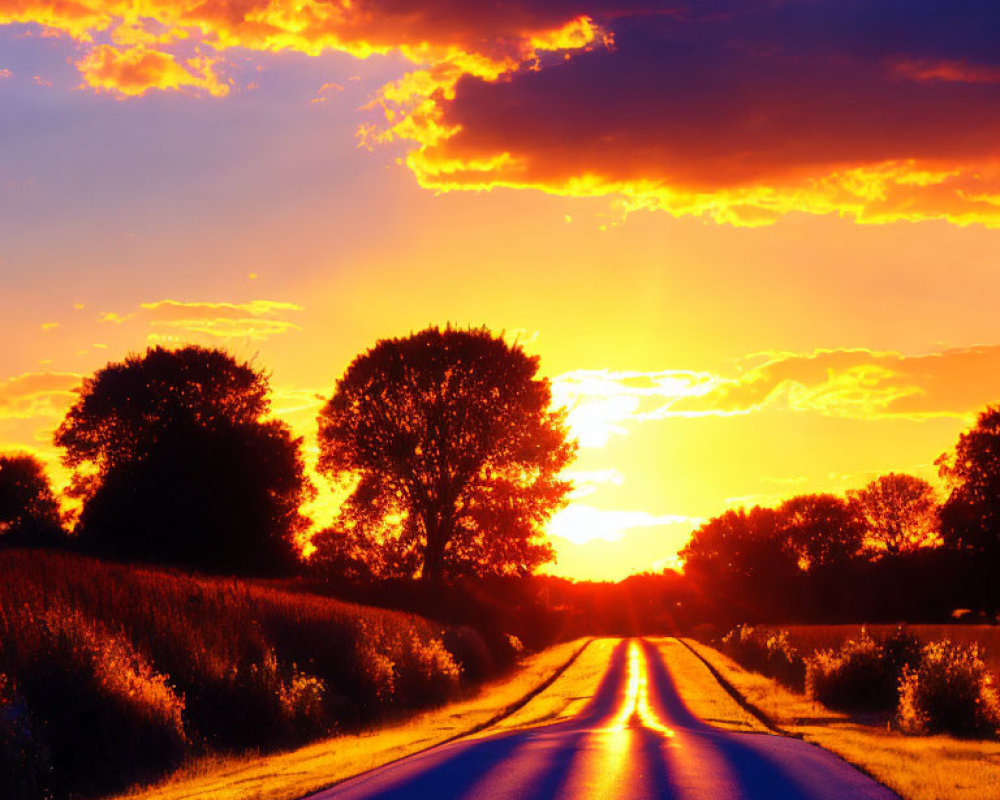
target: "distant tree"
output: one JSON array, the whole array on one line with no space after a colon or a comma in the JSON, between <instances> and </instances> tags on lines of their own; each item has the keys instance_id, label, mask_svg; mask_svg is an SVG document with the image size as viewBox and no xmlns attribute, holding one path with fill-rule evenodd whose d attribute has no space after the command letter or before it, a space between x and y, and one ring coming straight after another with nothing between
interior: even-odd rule
<instances>
[{"instance_id":1,"label":"distant tree","mask_svg":"<svg viewBox=\"0 0 1000 800\"><path fill-rule=\"evenodd\" d=\"M777 510L782 530L788 545L796 555L800 568L809 569L847 564L861 550L864 531L862 523L855 511L846 501L832 494L810 494L793 497L783 503Z\"/></svg>"},{"instance_id":2,"label":"distant tree","mask_svg":"<svg viewBox=\"0 0 1000 800\"><path fill-rule=\"evenodd\" d=\"M801 572L796 551L789 543L783 517L777 510L757 506L748 511L742 508L728 511L710 520L697 529L679 554L684 563L684 572L703 593L714 598L717 604L734 610L742 619L780 614L791 600Z\"/></svg>"},{"instance_id":3,"label":"distant tree","mask_svg":"<svg viewBox=\"0 0 1000 800\"><path fill-rule=\"evenodd\" d=\"M916 476L900 473L889 473L874 480L861 489L847 492L848 499L865 528L865 551L874 556L886 554L892 556L912 552L920 548L934 545L937 541L937 520L938 504L934 488L930 483Z\"/></svg>"},{"instance_id":4,"label":"distant tree","mask_svg":"<svg viewBox=\"0 0 1000 800\"><path fill-rule=\"evenodd\" d=\"M341 511L340 534L354 536L355 550L372 555L379 569L395 574L420 574L431 583L462 574L526 574L553 557L551 547L544 539L543 524L563 504L571 486L558 476L575 454L561 411L552 411L549 381L537 377L538 359L484 329L463 330L430 328L404 338L382 340L352 362L319 416L320 469L336 481L357 481ZM386 552L399 560L387 564Z\"/></svg>"},{"instance_id":5,"label":"distant tree","mask_svg":"<svg viewBox=\"0 0 1000 800\"><path fill-rule=\"evenodd\" d=\"M53 493L42 463L32 455L23 453L0 455L0 545L49 545L59 543L65 536L59 505Z\"/></svg>"},{"instance_id":6,"label":"distant tree","mask_svg":"<svg viewBox=\"0 0 1000 800\"><path fill-rule=\"evenodd\" d=\"M304 476L300 442L283 422L267 418L270 407L268 377L223 351L192 346L172 351L158 347L102 368L78 390L79 397L56 432L55 443L65 449L63 462L75 470L74 491L85 501L77 528L81 544L117 557L177 564L210 571L273 574L289 570L297 560L296 536L303 533L309 521L299 512L302 503L312 497L313 487Z\"/></svg>"},{"instance_id":7,"label":"distant tree","mask_svg":"<svg viewBox=\"0 0 1000 800\"><path fill-rule=\"evenodd\" d=\"M941 456L937 462L940 474L950 487L950 493L940 510L940 534L945 545L952 549L985 553L995 557L1000 556L1000 406L988 406L979 416L975 426L961 434L954 451Z\"/></svg>"}]
</instances>

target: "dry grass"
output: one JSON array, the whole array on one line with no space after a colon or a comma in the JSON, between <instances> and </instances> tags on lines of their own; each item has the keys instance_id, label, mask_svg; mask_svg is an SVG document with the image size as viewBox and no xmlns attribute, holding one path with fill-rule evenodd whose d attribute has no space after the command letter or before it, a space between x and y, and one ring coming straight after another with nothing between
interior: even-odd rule
<instances>
[{"instance_id":1,"label":"dry grass","mask_svg":"<svg viewBox=\"0 0 1000 800\"><path fill-rule=\"evenodd\" d=\"M131 792L120 797L132 800L194 800L199 797L217 800L292 800L353 776L475 730L495 717L500 710L514 705L552 677L581 647L580 640L557 645L527 659L514 674L503 680L486 685L476 696L415 717L409 721L362 734L336 737L290 752L257 758L206 759L185 769L157 786ZM570 694L590 691L595 665L606 668L609 645L599 641L588 646L564 674L520 712L489 729L491 733L510 724L510 720L524 717L536 702L549 703L547 696L552 689L557 695L569 686Z\"/></svg>"},{"instance_id":2,"label":"dry grass","mask_svg":"<svg viewBox=\"0 0 1000 800\"><path fill-rule=\"evenodd\" d=\"M597 639L592 642L571 667L547 688L532 699L530 703L499 722L486 733L491 734L500 731L520 729L556 723L573 717L583 709L596 692L599 684L607 670L612 650L617 643L618 639Z\"/></svg>"},{"instance_id":3,"label":"dry grass","mask_svg":"<svg viewBox=\"0 0 1000 800\"><path fill-rule=\"evenodd\" d=\"M649 639L659 651L681 698L693 715L714 727L735 731L767 732L767 728L721 688L718 682L701 660L675 638L663 639Z\"/></svg>"},{"instance_id":4,"label":"dry grass","mask_svg":"<svg viewBox=\"0 0 1000 800\"><path fill-rule=\"evenodd\" d=\"M1000 743L957 739L949 736L910 737L887 729L885 715L852 716L827 709L759 674L745 670L725 655L701 643L686 639L749 701L785 730L836 753L869 773L908 800L996 800L1000 777ZM914 626L938 629L929 638L939 638L941 629L959 626ZM834 626L848 628L856 632L859 626Z\"/></svg>"},{"instance_id":5,"label":"dry grass","mask_svg":"<svg viewBox=\"0 0 1000 800\"><path fill-rule=\"evenodd\" d=\"M0 773L0 794L7 800L35 797L40 794L96 796L166 772L191 757L205 754L285 748L457 698L463 691L461 655L486 651L470 629L446 629L414 615L358 606L315 595L282 591L251 581L190 577L182 574L109 564L68 554L23 551L0 552L0 761L14 768ZM473 674L483 674L483 664L476 663Z\"/></svg>"}]
</instances>

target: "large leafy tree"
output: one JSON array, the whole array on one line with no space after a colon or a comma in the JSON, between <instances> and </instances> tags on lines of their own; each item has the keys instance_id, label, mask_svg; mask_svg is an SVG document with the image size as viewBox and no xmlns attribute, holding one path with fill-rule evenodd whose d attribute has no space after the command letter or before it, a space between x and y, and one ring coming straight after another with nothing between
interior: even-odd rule
<instances>
[{"instance_id":1,"label":"large leafy tree","mask_svg":"<svg viewBox=\"0 0 1000 800\"><path fill-rule=\"evenodd\" d=\"M191 346L173 350L157 347L108 365L83 382L76 401L55 434L55 443L65 449L64 463L75 470L74 491L85 501L77 528L81 544L115 556L177 564L216 572L279 573L293 566L298 552L295 539L309 523L299 510L314 490L305 477L300 444L283 422L270 418L269 383L265 375L221 350Z\"/></svg>"},{"instance_id":2,"label":"large leafy tree","mask_svg":"<svg viewBox=\"0 0 1000 800\"><path fill-rule=\"evenodd\" d=\"M949 485L950 493L940 510L940 532L945 545L955 549L1000 555L1000 406L989 406L979 416L975 426L961 434L953 452L941 456L937 461L941 475Z\"/></svg>"},{"instance_id":3,"label":"large leafy tree","mask_svg":"<svg viewBox=\"0 0 1000 800\"><path fill-rule=\"evenodd\" d=\"M61 512L42 463L32 455L24 453L0 454L0 544L15 545L40 545L57 543L64 535Z\"/></svg>"},{"instance_id":4,"label":"large leafy tree","mask_svg":"<svg viewBox=\"0 0 1000 800\"><path fill-rule=\"evenodd\" d=\"M903 473L890 473L878 477L862 488L848 492L848 499L865 526L865 550L873 556L887 555L894 556L912 552L922 547L934 545L937 541L937 521L938 501L933 486L919 477Z\"/></svg>"},{"instance_id":5,"label":"large leafy tree","mask_svg":"<svg viewBox=\"0 0 1000 800\"><path fill-rule=\"evenodd\" d=\"M832 494L821 493L794 496L778 507L779 521L785 545L795 553L800 567L807 570L844 565L858 554L862 547L864 527L854 508L843 499Z\"/></svg>"},{"instance_id":6,"label":"large leafy tree","mask_svg":"<svg viewBox=\"0 0 1000 800\"><path fill-rule=\"evenodd\" d=\"M552 558L551 546L545 541L543 526L553 512L562 506L571 487L559 474L575 455L575 443L568 440L563 412L551 410L550 383L538 377L538 359L484 329L463 330L431 328L404 338L382 340L350 364L319 417L320 469L337 481L355 483L342 509L338 529L325 537L344 537L326 543L341 556L364 560L379 574L420 575L431 582L463 574L525 574Z\"/></svg>"}]
</instances>

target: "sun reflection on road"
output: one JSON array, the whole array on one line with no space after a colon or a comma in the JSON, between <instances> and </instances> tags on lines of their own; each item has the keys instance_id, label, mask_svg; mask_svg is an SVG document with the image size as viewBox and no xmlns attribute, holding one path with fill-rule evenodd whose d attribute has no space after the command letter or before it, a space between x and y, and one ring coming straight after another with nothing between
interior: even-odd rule
<instances>
[{"instance_id":1,"label":"sun reflection on road","mask_svg":"<svg viewBox=\"0 0 1000 800\"><path fill-rule=\"evenodd\" d=\"M629 645L628 672L625 694L621 704L606 729L616 731L623 730L634 725L636 719L640 726L654 730L665 736L673 737L675 732L661 721L649 699L649 672L647 663L641 652L639 644L632 640Z\"/></svg>"},{"instance_id":2,"label":"sun reflection on road","mask_svg":"<svg viewBox=\"0 0 1000 800\"><path fill-rule=\"evenodd\" d=\"M626 679L614 711L604 724L590 733L588 745L578 755L570 778L557 795L558 800L576 800L583 797L599 800L612 800L629 795L629 787L636 776L634 765L641 756L645 741L648 745L647 731L654 731L664 737L673 737L675 732L660 720L650 699L648 664L640 646L636 641L630 641L628 650Z\"/></svg>"}]
</instances>

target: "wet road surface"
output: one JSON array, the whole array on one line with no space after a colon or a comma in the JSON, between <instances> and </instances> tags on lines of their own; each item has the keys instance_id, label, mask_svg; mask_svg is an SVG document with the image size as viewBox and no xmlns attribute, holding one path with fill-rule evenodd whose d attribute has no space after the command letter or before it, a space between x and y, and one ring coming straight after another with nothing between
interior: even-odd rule
<instances>
[{"instance_id":1,"label":"wet road surface","mask_svg":"<svg viewBox=\"0 0 1000 800\"><path fill-rule=\"evenodd\" d=\"M616 645L596 694L584 710L574 718L551 725L453 742L381 767L312 796L308 800L401 800L405 798L436 800L582 800L586 798L696 800L896 800L898 796L830 753L797 739L764 734L734 733L711 728L691 715L680 698L656 648L648 642L632 640Z\"/></svg>"}]
</instances>

